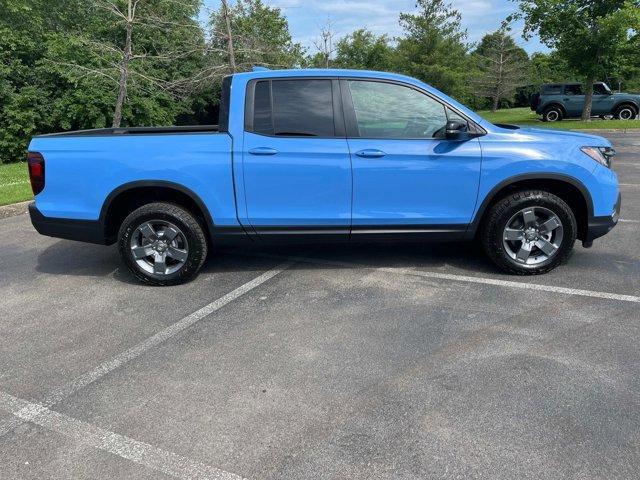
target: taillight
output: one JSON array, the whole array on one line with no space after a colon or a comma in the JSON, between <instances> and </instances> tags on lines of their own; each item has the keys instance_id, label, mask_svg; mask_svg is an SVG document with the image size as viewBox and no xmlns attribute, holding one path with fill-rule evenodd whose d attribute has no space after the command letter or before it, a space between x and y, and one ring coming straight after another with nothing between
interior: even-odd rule
<instances>
[{"instance_id":1,"label":"taillight","mask_svg":"<svg viewBox=\"0 0 640 480\"><path fill-rule=\"evenodd\" d=\"M37 152L29 152L27 157L28 161L29 174L32 190L34 195L39 194L44 189L45 183L45 161L43 156Z\"/></svg>"}]
</instances>

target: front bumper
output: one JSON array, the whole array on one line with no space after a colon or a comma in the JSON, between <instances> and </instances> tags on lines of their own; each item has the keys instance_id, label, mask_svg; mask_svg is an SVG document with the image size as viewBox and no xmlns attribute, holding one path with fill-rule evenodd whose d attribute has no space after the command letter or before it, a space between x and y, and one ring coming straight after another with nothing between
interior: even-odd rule
<instances>
[{"instance_id":1,"label":"front bumper","mask_svg":"<svg viewBox=\"0 0 640 480\"><path fill-rule=\"evenodd\" d=\"M621 195L619 194L612 214L608 216L592 217L589 220L586 234L582 244L587 244L589 245L596 239L605 235L613 229L617 224L619 219L621 208Z\"/></svg>"},{"instance_id":2,"label":"front bumper","mask_svg":"<svg viewBox=\"0 0 640 480\"><path fill-rule=\"evenodd\" d=\"M37 208L34 201L28 207L32 224L38 233L47 236L59 238L103 245L107 244L104 233L105 231L102 223L98 221L45 217Z\"/></svg>"}]
</instances>

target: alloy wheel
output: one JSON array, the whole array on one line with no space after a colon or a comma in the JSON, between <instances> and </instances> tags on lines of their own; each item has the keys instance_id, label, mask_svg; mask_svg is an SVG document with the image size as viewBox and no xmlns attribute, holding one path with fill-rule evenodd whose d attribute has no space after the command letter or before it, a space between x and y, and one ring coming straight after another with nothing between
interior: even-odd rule
<instances>
[{"instance_id":1,"label":"alloy wheel","mask_svg":"<svg viewBox=\"0 0 640 480\"><path fill-rule=\"evenodd\" d=\"M184 233L174 224L160 220L151 220L143 223L135 229L131 237L130 245L132 256L139 267L146 272L158 275L170 275L181 269L188 259L188 244Z\"/></svg>"},{"instance_id":2,"label":"alloy wheel","mask_svg":"<svg viewBox=\"0 0 640 480\"><path fill-rule=\"evenodd\" d=\"M547 261L556 255L560 249L564 235L562 222L559 217L550 210L543 207L527 207L515 213L506 224L503 233L503 245L506 252L515 262L528 266L535 266Z\"/></svg>"},{"instance_id":3,"label":"alloy wheel","mask_svg":"<svg viewBox=\"0 0 640 480\"><path fill-rule=\"evenodd\" d=\"M634 117L634 112L629 108L623 108L619 113L619 118L622 120L630 120Z\"/></svg>"}]
</instances>

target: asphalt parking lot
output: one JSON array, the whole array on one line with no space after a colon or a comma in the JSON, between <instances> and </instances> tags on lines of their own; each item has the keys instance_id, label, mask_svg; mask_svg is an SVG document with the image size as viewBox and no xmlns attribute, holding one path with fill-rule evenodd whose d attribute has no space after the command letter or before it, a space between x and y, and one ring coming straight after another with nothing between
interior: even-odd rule
<instances>
[{"instance_id":1,"label":"asphalt parking lot","mask_svg":"<svg viewBox=\"0 0 640 480\"><path fill-rule=\"evenodd\" d=\"M615 230L588 250L578 245L570 263L543 277L521 278L502 275L473 244L393 245L273 249L250 252L216 252L196 281L173 289L140 286L125 272L115 249L37 236L25 214L0 220L0 477L10 479L148 479L171 478L250 479L470 479L631 479L640 473L640 158L640 134L608 134L619 152L614 165L623 186L622 220Z\"/></svg>"}]
</instances>

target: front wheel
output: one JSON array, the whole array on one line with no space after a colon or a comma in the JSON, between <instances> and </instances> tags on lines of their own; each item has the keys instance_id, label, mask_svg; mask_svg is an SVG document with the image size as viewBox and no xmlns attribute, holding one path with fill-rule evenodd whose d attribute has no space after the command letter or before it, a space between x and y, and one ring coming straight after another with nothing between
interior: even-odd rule
<instances>
[{"instance_id":1,"label":"front wheel","mask_svg":"<svg viewBox=\"0 0 640 480\"><path fill-rule=\"evenodd\" d=\"M616 119L623 120L630 120L634 119L637 115L636 111L632 106L626 105L622 105L616 109L614 116Z\"/></svg>"},{"instance_id":2,"label":"front wheel","mask_svg":"<svg viewBox=\"0 0 640 480\"><path fill-rule=\"evenodd\" d=\"M162 286L175 285L186 282L195 276L206 259L207 251L207 242L202 226L191 213L176 205L158 202L145 205L132 212L124 221L119 231L119 250L123 260L133 275L145 283Z\"/></svg>"},{"instance_id":3,"label":"front wheel","mask_svg":"<svg viewBox=\"0 0 640 480\"><path fill-rule=\"evenodd\" d=\"M489 211L481 230L481 240L487 255L501 268L510 273L522 275L534 275L549 272L567 260L572 252L577 233L577 225L574 213L562 199L546 191L526 190L513 193L494 204Z\"/></svg>"}]
</instances>

